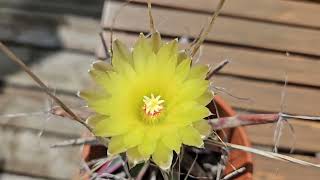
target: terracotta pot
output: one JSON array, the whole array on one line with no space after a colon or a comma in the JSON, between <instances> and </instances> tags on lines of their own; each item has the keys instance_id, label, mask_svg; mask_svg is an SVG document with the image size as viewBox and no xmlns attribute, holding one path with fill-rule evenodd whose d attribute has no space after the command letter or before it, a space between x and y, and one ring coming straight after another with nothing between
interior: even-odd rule
<instances>
[{"instance_id":1,"label":"terracotta pot","mask_svg":"<svg viewBox=\"0 0 320 180\"><path fill-rule=\"evenodd\" d=\"M244 167L246 168L244 172L237 175L233 178L231 179L242 180L252 180L253 178L252 173L253 175L253 170L252 155L243 151L237 150L232 150L229 155L228 163L226 168L224 172L225 175L230 173L234 171L234 167L237 169ZM246 146L251 146L251 144L248 136L243 127L236 127L238 128L224 129L224 133L219 133L220 136L227 135L228 139L228 142L235 144ZM235 115L236 113L223 99L218 96L215 96L214 100L218 108L219 114L222 117L227 117ZM213 103L209 104L209 109L211 110L215 110L215 108L213 104L211 104Z\"/></svg>"},{"instance_id":2,"label":"terracotta pot","mask_svg":"<svg viewBox=\"0 0 320 180\"><path fill-rule=\"evenodd\" d=\"M234 168L238 169L242 167L246 168L244 172L238 174L231 179L242 180L251 180L253 171L252 154L241 151L235 150L231 150L229 156L228 162L224 173L225 175L230 173L234 171ZM243 127L236 127L238 128L224 129L224 133L219 133L220 137L226 136L228 141L228 142L245 146L251 146L248 136ZM82 154L86 162L97 158L105 156L107 152L106 148L102 146L97 146L85 145ZM218 108L219 114L221 117L225 117L232 116L236 114L234 110L221 98L217 95L214 99L215 104ZM207 107L215 114L215 106L212 102Z\"/></svg>"}]
</instances>

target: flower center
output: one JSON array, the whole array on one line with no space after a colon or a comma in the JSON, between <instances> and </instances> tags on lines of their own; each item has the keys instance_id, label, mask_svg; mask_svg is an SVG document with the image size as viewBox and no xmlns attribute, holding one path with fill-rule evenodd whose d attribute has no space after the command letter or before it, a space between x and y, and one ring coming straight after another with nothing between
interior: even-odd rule
<instances>
[{"instance_id":1,"label":"flower center","mask_svg":"<svg viewBox=\"0 0 320 180\"><path fill-rule=\"evenodd\" d=\"M143 109L145 114L150 117L154 117L160 115L161 111L163 110L163 106L164 100L162 100L160 95L159 95L155 97L152 93L151 96L152 97L144 96L143 99L144 104Z\"/></svg>"}]
</instances>

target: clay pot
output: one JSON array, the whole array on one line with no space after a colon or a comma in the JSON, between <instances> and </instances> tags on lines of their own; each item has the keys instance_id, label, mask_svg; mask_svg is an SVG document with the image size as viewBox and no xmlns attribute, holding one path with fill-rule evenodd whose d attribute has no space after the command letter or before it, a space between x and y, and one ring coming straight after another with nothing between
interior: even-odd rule
<instances>
[{"instance_id":1,"label":"clay pot","mask_svg":"<svg viewBox=\"0 0 320 180\"><path fill-rule=\"evenodd\" d=\"M237 169L244 167L246 168L244 172L237 175L233 178L231 179L242 180L252 180L253 178L252 173L253 175L253 170L252 155L243 151L237 150L232 150L230 152L227 166L224 172L224 174L229 174L229 173L234 171L234 167ZM229 142L233 144L236 144L250 147L251 145L249 138L243 127L236 127L238 128L224 129L224 133L219 133L220 137L224 136L223 135L223 134L227 135L228 141ZM215 96L214 101L218 108L219 114L222 117L227 117L232 116L236 114L234 110L221 98L219 96ZM210 111L216 109L212 103L209 106Z\"/></svg>"},{"instance_id":2,"label":"clay pot","mask_svg":"<svg viewBox=\"0 0 320 180\"><path fill-rule=\"evenodd\" d=\"M244 172L238 174L231 179L240 180L253 180L252 173L253 173L252 154L237 150L230 151L228 162L224 172L225 175L230 173L234 171L234 168L238 169L242 167L246 168ZM225 136L230 143L246 146L251 146L248 136L243 127L236 127L238 128L224 129L224 133L219 132L220 138ZM83 149L83 153L82 154L85 161L89 161L101 157L105 156L107 153L107 149L102 146L97 146L85 145ZM215 96L214 101L218 109L220 117L225 117L232 116L236 114L234 110L221 98L219 96ZM215 114L215 106L212 102L207 107Z\"/></svg>"}]
</instances>

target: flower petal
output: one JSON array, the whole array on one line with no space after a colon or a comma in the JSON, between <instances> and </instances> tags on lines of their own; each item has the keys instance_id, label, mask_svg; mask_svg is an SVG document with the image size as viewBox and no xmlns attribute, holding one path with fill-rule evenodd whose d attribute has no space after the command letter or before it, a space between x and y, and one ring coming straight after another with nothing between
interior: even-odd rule
<instances>
[{"instance_id":1,"label":"flower petal","mask_svg":"<svg viewBox=\"0 0 320 180\"><path fill-rule=\"evenodd\" d=\"M115 63L119 62L124 61L130 64L133 64L132 55L132 54L126 45L121 42L122 41L116 40L114 41L113 42L113 47L112 45L113 50L112 59L112 64L115 65Z\"/></svg>"},{"instance_id":2,"label":"flower petal","mask_svg":"<svg viewBox=\"0 0 320 180\"><path fill-rule=\"evenodd\" d=\"M109 154L113 155L118 154L127 150L127 148L124 143L123 140L124 137L121 135L119 136L113 136L110 140L110 141L108 145L108 154Z\"/></svg>"},{"instance_id":3,"label":"flower petal","mask_svg":"<svg viewBox=\"0 0 320 180\"><path fill-rule=\"evenodd\" d=\"M177 67L176 69L175 76L176 76L178 80L183 82L187 77L187 75L188 75L190 71L191 61L190 59L186 59L182 61L181 62Z\"/></svg>"},{"instance_id":4,"label":"flower petal","mask_svg":"<svg viewBox=\"0 0 320 180\"><path fill-rule=\"evenodd\" d=\"M109 118L109 117L105 115L95 114L97 115L90 116L86 121L86 122L89 126L94 127L98 124L97 123L101 122L101 121Z\"/></svg>"},{"instance_id":5,"label":"flower petal","mask_svg":"<svg viewBox=\"0 0 320 180\"><path fill-rule=\"evenodd\" d=\"M181 62L184 60L189 58L189 57L184 49L182 52L181 50L178 54L177 61L179 65L180 63Z\"/></svg>"},{"instance_id":6,"label":"flower petal","mask_svg":"<svg viewBox=\"0 0 320 180\"><path fill-rule=\"evenodd\" d=\"M94 101L105 98L108 99L110 96L107 92L97 87L93 90L83 90L78 92L78 96L84 99L88 102L88 104L92 103Z\"/></svg>"},{"instance_id":7,"label":"flower petal","mask_svg":"<svg viewBox=\"0 0 320 180\"><path fill-rule=\"evenodd\" d=\"M104 119L96 124L93 130L94 130L94 134L97 136L105 137L109 137L123 134L127 132L130 124L124 121L115 120L110 118L106 118L108 119Z\"/></svg>"},{"instance_id":8,"label":"flower petal","mask_svg":"<svg viewBox=\"0 0 320 180\"><path fill-rule=\"evenodd\" d=\"M168 111L167 118L171 120L169 123L176 124L184 125L188 125L192 122L199 121L197 120L202 119L210 115L211 113L208 108L195 102L191 101L187 102L182 102L179 104L174 106L172 105L171 104L169 108L168 106Z\"/></svg>"},{"instance_id":9,"label":"flower petal","mask_svg":"<svg viewBox=\"0 0 320 180\"><path fill-rule=\"evenodd\" d=\"M112 71L104 72L93 68L89 70L89 74L91 77L95 82L96 83L102 87L106 90L108 91L111 86L112 88L112 85L115 79L116 79L115 72ZM110 77L113 76L112 78Z\"/></svg>"},{"instance_id":10,"label":"flower petal","mask_svg":"<svg viewBox=\"0 0 320 180\"><path fill-rule=\"evenodd\" d=\"M140 34L139 38L135 45L134 44L133 53L133 57L134 69L139 73L143 73L143 72L145 69L145 65L147 64L147 60L149 56L153 53L152 48L148 39L147 40L143 34Z\"/></svg>"},{"instance_id":11,"label":"flower petal","mask_svg":"<svg viewBox=\"0 0 320 180\"><path fill-rule=\"evenodd\" d=\"M213 97L213 93L211 91L207 91L201 95L197 100L198 103L205 106L207 105L212 101Z\"/></svg>"},{"instance_id":12,"label":"flower petal","mask_svg":"<svg viewBox=\"0 0 320 180\"><path fill-rule=\"evenodd\" d=\"M89 108L94 110L95 112L106 115L110 115L109 112L108 104L110 104L108 100L110 99L106 98L98 98L100 99L96 99L88 101L88 106Z\"/></svg>"},{"instance_id":13,"label":"flower petal","mask_svg":"<svg viewBox=\"0 0 320 180\"><path fill-rule=\"evenodd\" d=\"M134 147L140 144L141 144L142 141L144 136L144 131L140 128L136 128L138 129L132 130L126 134L124 138L124 142L128 148Z\"/></svg>"},{"instance_id":14,"label":"flower petal","mask_svg":"<svg viewBox=\"0 0 320 180\"><path fill-rule=\"evenodd\" d=\"M163 45L159 50L157 56L158 56L160 60L167 61L169 60L171 56L176 55L177 55L178 51L178 40L176 39L173 40Z\"/></svg>"},{"instance_id":15,"label":"flower petal","mask_svg":"<svg viewBox=\"0 0 320 180\"><path fill-rule=\"evenodd\" d=\"M165 170L169 169L171 165L173 157L173 151L166 146L160 141L157 145L157 146L153 154L152 155L152 160L161 168Z\"/></svg>"},{"instance_id":16,"label":"flower petal","mask_svg":"<svg viewBox=\"0 0 320 180\"><path fill-rule=\"evenodd\" d=\"M127 155L129 162L133 163L135 165L141 162L142 161L146 160L141 154L138 149L137 147L133 147L133 148L128 149L126 155L127 153Z\"/></svg>"},{"instance_id":17,"label":"flower petal","mask_svg":"<svg viewBox=\"0 0 320 180\"><path fill-rule=\"evenodd\" d=\"M186 126L186 127L179 129L179 134L182 140L183 144L191 146L200 147L198 148L203 147L203 141L200 134L196 129L191 126Z\"/></svg>"},{"instance_id":18,"label":"flower petal","mask_svg":"<svg viewBox=\"0 0 320 180\"><path fill-rule=\"evenodd\" d=\"M113 70L113 68L111 64L109 63L104 62L106 61L99 60L94 62L93 61L92 65L91 65L93 69L104 72L111 71Z\"/></svg>"},{"instance_id":19,"label":"flower petal","mask_svg":"<svg viewBox=\"0 0 320 180\"><path fill-rule=\"evenodd\" d=\"M188 75L188 79L205 79L206 76L209 70L209 67L205 65L198 64L193 66L192 67L190 71L190 74Z\"/></svg>"},{"instance_id":20,"label":"flower petal","mask_svg":"<svg viewBox=\"0 0 320 180\"><path fill-rule=\"evenodd\" d=\"M173 150L177 153L180 153L180 149L181 147L182 141L180 137L176 131L174 131L170 133L166 133L162 138L162 142L170 149Z\"/></svg>"},{"instance_id":21,"label":"flower petal","mask_svg":"<svg viewBox=\"0 0 320 180\"><path fill-rule=\"evenodd\" d=\"M157 53L159 50L162 44L161 37L160 33L158 32L156 32L152 34L151 37L151 42L152 48L154 53Z\"/></svg>"},{"instance_id":22,"label":"flower petal","mask_svg":"<svg viewBox=\"0 0 320 180\"><path fill-rule=\"evenodd\" d=\"M138 145L138 149L141 155L147 160L154 151L156 147L157 142L160 135L158 130L155 128L151 128L147 130L145 130L145 136L144 136L142 144Z\"/></svg>"},{"instance_id":23,"label":"flower petal","mask_svg":"<svg viewBox=\"0 0 320 180\"><path fill-rule=\"evenodd\" d=\"M211 134L212 130L212 128L209 124L207 120L201 120L193 123L193 127L198 130L198 131L201 135L202 140L203 139L207 137Z\"/></svg>"},{"instance_id":24,"label":"flower petal","mask_svg":"<svg viewBox=\"0 0 320 180\"><path fill-rule=\"evenodd\" d=\"M183 83L183 87L180 92L180 93L176 98L179 100L189 99L191 100L195 99L199 97L208 89L209 85L209 81L204 80L200 79L190 79L192 80L187 80Z\"/></svg>"}]
</instances>

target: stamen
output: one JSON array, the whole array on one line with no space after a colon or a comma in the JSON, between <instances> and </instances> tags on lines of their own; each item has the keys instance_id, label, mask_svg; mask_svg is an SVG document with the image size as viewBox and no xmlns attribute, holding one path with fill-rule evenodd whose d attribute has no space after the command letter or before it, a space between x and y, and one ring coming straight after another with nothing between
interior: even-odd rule
<instances>
[{"instance_id":1,"label":"stamen","mask_svg":"<svg viewBox=\"0 0 320 180\"><path fill-rule=\"evenodd\" d=\"M164 100L162 100L160 95L156 96L156 97L152 94L151 93L151 98L145 95L143 100L144 104L143 109L146 115L151 116L156 116L160 114L163 108L163 106Z\"/></svg>"}]
</instances>

